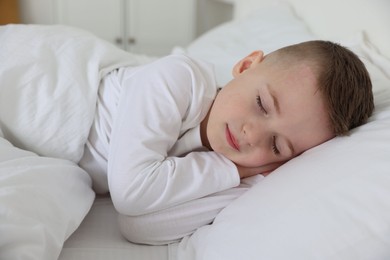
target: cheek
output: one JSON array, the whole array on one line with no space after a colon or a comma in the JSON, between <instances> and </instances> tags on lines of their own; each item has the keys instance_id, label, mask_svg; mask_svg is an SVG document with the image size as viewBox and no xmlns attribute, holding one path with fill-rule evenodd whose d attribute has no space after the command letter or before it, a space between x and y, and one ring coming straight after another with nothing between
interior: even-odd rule
<instances>
[{"instance_id":1,"label":"cheek","mask_svg":"<svg viewBox=\"0 0 390 260\"><path fill-rule=\"evenodd\" d=\"M243 166L248 167L257 167L267 165L276 162L275 157L269 152L267 152L263 150L257 149L259 150L252 150L252 151L241 154L240 158L240 162L235 162Z\"/></svg>"}]
</instances>

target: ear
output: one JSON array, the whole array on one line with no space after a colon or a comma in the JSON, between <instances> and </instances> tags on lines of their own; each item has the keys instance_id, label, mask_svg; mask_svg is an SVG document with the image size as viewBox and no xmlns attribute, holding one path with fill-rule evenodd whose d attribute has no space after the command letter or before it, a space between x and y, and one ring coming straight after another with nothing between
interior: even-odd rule
<instances>
[{"instance_id":1,"label":"ear","mask_svg":"<svg viewBox=\"0 0 390 260\"><path fill-rule=\"evenodd\" d=\"M264 59L264 55L263 51L259 50L253 52L241 60L233 67L233 72L232 70L233 77L236 77L242 73L246 70L254 65L259 63Z\"/></svg>"}]
</instances>

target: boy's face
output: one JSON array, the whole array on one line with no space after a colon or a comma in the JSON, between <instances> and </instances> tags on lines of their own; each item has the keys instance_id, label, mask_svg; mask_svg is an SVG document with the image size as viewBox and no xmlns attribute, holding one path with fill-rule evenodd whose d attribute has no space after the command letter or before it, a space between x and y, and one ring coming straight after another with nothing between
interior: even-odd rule
<instances>
[{"instance_id":1,"label":"boy's face","mask_svg":"<svg viewBox=\"0 0 390 260\"><path fill-rule=\"evenodd\" d=\"M327 113L320 92L317 90L315 76L309 67L302 64L284 70L270 66L263 61L263 53L259 51L253 53L242 60L233 68L234 79L225 86L218 94L209 113L206 129L207 137L206 143L213 150L223 155L235 163L245 167L269 166L278 163L282 163L319 144L332 138L333 134L329 126Z\"/></svg>"}]
</instances>

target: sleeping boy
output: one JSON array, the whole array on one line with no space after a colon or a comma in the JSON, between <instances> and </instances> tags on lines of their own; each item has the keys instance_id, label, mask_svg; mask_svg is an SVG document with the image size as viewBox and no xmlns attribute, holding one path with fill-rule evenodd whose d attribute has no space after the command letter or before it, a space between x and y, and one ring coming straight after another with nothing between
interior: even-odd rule
<instances>
[{"instance_id":1,"label":"sleeping boy","mask_svg":"<svg viewBox=\"0 0 390 260\"><path fill-rule=\"evenodd\" d=\"M100 86L96 114L80 165L90 174L96 193L110 193L114 205L119 214L119 223L123 235L132 242L150 244L163 244L172 242L192 233L198 228L211 222L220 211L260 179L284 163L311 148L339 135L345 135L351 129L365 123L374 109L371 82L365 66L354 53L335 43L323 41L311 41L285 47L266 55L259 51L254 51L235 65L233 69L233 79L221 89L216 84L212 66L205 62L182 55L172 55L143 66L121 68L112 72L103 79Z\"/></svg>"}]
</instances>

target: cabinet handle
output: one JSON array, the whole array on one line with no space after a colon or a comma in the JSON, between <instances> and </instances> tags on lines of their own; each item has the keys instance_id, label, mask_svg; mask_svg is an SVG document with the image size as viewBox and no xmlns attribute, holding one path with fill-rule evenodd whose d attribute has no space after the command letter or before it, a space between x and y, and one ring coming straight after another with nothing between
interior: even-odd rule
<instances>
[{"instance_id":1,"label":"cabinet handle","mask_svg":"<svg viewBox=\"0 0 390 260\"><path fill-rule=\"evenodd\" d=\"M118 45L122 45L123 41L123 39L118 37L118 38L115 39L115 43Z\"/></svg>"},{"instance_id":2,"label":"cabinet handle","mask_svg":"<svg viewBox=\"0 0 390 260\"><path fill-rule=\"evenodd\" d=\"M134 45L136 43L136 39L132 37L131 36L128 40L128 44L130 45Z\"/></svg>"}]
</instances>

